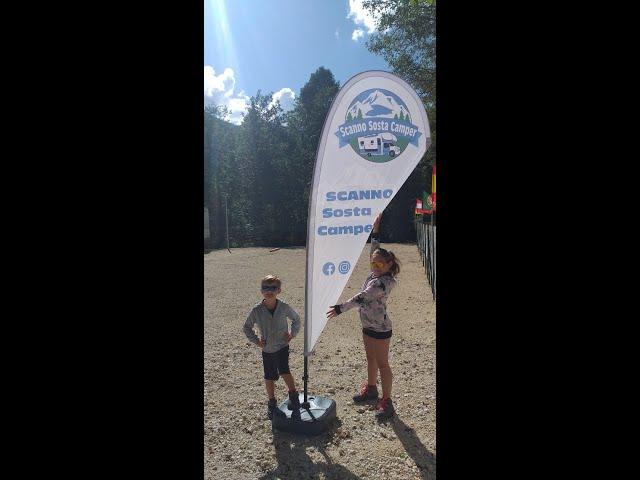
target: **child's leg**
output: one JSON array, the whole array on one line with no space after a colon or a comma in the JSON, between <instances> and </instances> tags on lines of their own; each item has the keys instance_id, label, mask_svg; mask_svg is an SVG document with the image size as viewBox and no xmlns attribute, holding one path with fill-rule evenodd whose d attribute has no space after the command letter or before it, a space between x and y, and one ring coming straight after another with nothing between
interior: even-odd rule
<instances>
[{"instance_id":1,"label":"child's leg","mask_svg":"<svg viewBox=\"0 0 640 480\"><path fill-rule=\"evenodd\" d=\"M289 392L292 392L296 390L294 380L290 372L289 363L289 348L290 347L286 346L278 352L278 371L280 375L283 379L288 388Z\"/></svg>"},{"instance_id":2,"label":"child's leg","mask_svg":"<svg viewBox=\"0 0 640 480\"><path fill-rule=\"evenodd\" d=\"M293 377L290 373L286 373L281 375L290 392L296 390L295 383Z\"/></svg>"},{"instance_id":3,"label":"child's leg","mask_svg":"<svg viewBox=\"0 0 640 480\"><path fill-rule=\"evenodd\" d=\"M378 364L376 358L376 352L375 343L377 340L363 333L363 338L367 361L367 369L368 385L373 386L377 385Z\"/></svg>"},{"instance_id":4,"label":"child's leg","mask_svg":"<svg viewBox=\"0 0 640 480\"><path fill-rule=\"evenodd\" d=\"M383 398L388 398L391 396L392 386L392 374L388 360L389 347L391 338L385 339L372 339L375 344L375 357L380 372L383 394Z\"/></svg>"},{"instance_id":5,"label":"child's leg","mask_svg":"<svg viewBox=\"0 0 640 480\"><path fill-rule=\"evenodd\" d=\"M267 393L269 399L274 399L275 397L275 382L272 380L265 379L265 385Z\"/></svg>"},{"instance_id":6,"label":"child's leg","mask_svg":"<svg viewBox=\"0 0 640 480\"><path fill-rule=\"evenodd\" d=\"M277 362L273 354L268 354L263 351L262 353L264 372L265 387L269 399L275 399L275 388L274 383L278 378L277 366Z\"/></svg>"},{"instance_id":7,"label":"child's leg","mask_svg":"<svg viewBox=\"0 0 640 480\"><path fill-rule=\"evenodd\" d=\"M287 405L290 410L296 410L300 408L299 395L295 387L295 383L289 369L288 358L289 360L289 347L286 346L278 352L279 362L278 369L280 374L288 388L289 392L289 399Z\"/></svg>"}]
</instances>

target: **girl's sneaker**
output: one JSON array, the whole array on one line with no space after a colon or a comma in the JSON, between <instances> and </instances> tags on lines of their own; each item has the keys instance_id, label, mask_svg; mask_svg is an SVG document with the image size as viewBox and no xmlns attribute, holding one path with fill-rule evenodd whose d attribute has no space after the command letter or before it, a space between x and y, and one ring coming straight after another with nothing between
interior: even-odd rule
<instances>
[{"instance_id":1,"label":"girl's sneaker","mask_svg":"<svg viewBox=\"0 0 640 480\"><path fill-rule=\"evenodd\" d=\"M380 399L377 405L376 412L376 418L383 419L391 417L395 412L391 398L390 397Z\"/></svg>"},{"instance_id":2,"label":"girl's sneaker","mask_svg":"<svg viewBox=\"0 0 640 480\"><path fill-rule=\"evenodd\" d=\"M365 383L362 387L358 395L353 396L353 402L365 402L371 400L378 400L378 395L377 386L370 386Z\"/></svg>"}]
</instances>

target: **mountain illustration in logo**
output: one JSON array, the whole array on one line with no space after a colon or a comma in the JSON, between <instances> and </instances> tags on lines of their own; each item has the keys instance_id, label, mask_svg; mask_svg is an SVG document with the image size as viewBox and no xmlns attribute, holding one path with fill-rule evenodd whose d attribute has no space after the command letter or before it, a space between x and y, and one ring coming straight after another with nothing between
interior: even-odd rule
<instances>
[{"instance_id":1,"label":"mountain illustration in logo","mask_svg":"<svg viewBox=\"0 0 640 480\"><path fill-rule=\"evenodd\" d=\"M369 118L373 117L405 119L410 122L410 115L404 104L401 104L391 93L377 89L372 92L362 101L356 99L354 103L349 108L347 112L347 118L350 115L352 119L361 118Z\"/></svg>"},{"instance_id":2,"label":"mountain illustration in logo","mask_svg":"<svg viewBox=\"0 0 640 480\"><path fill-rule=\"evenodd\" d=\"M376 163L386 163L398 158L410 143L418 148L418 140L422 133L417 125L414 125L407 107L401 97L391 91L379 88L373 88L361 92L353 98L346 111L344 124L339 125L336 134L339 144L339 149L349 144L354 152L365 160Z\"/></svg>"}]
</instances>

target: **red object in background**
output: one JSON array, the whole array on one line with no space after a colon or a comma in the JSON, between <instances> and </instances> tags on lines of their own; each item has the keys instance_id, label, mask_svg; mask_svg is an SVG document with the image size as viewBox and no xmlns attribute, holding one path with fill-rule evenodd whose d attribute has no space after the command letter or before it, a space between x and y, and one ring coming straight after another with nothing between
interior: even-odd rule
<instances>
[{"instance_id":1,"label":"red object in background","mask_svg":"<svg viewBox=\"0 0 640 480\"><path fill-rule=\"evenodd\" d=\"M435 211L436 209L436 194L437 193L433 192L428 197L427 201L429 208Z\"/></svg>"}]
</instances>

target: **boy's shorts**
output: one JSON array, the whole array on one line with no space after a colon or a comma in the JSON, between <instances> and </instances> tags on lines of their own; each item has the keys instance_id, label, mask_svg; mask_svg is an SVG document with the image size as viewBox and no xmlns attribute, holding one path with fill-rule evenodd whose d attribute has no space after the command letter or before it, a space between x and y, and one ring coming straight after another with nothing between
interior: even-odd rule
<instances>
[{"instance_id":1,"label":"boy's shorts","mask_svg":"<svg viewBox=\"0 0 640 480\"><path fill-rule=\"evenodd\" d=\"M264 378L267 380L278 380L279 375L290 373L289 364L289 346L287 345L276 352L270 353L262 352L264 372Z\"/></svg>"}]
</instances>

